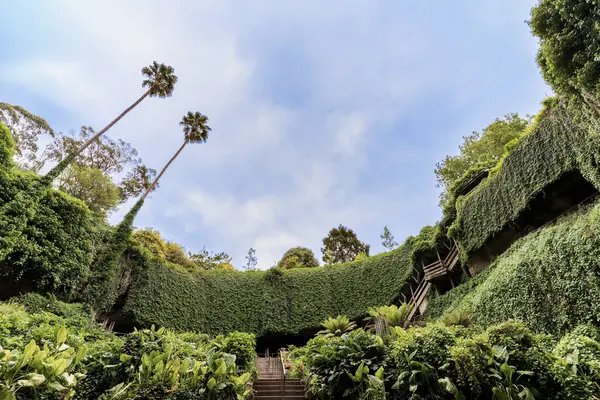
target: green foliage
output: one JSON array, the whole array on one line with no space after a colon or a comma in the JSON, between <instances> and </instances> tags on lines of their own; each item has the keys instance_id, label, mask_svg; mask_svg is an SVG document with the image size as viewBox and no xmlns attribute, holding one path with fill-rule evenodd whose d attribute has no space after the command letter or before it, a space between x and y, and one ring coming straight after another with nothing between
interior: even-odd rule
<instances>
[{"instance_id":1,"label":"green foliage","mask_svg":"<svg viewBox=\"0 0 600 400\"><path fill-rule=\"evenodd\" d=\"M462 252L465 257L483 246L486 242L515 221L527 208L531 200L548 185L556 181L566 172L577 170L581 171L582 175L595 185L600 188L599 171L596 159L600 152L600 143L595 132L573 122L571 114L564 106L557 105L553 108L544 111L530 134L524 137L505 159L501 168L466 197L459 199L457 217L448 234L459 240Z\"/></svg>"},{"instance_id":2,"label":"green foliage","mask_svg":"<svg viewBox=\"0 0 600 400\"><path fill-rule=\"evenodd\" d=\"M340 224L337 228L333 228L323 240L324 247L321 250L323 254L323 261L328 264L331 264L354 261L359 253L365 253L368 257L370 249L370 246L360 241L354 231Z\"/></svg>"},{"instance_id":3,"label":"green foliage","mask_svg":"<svg viewBox=\"0 0 600 400\"><path fill-rule=\"evenodd\" d=\"M17 158L17 163L20 169L38 171L41 166L38 157L38 141L42 135L47 134L53 138L56 134L44 119L31 113L22 107L6 103L0 102L0 125L5 124L9 129L14 140L14 154ZM0 142L0 148L4 146Z\"/></svg>"},{"instance_id":4,"label":"green foliage","mask_svg":"<svg viewBox=\"0 0 600 400\"><path fill-rule=\"evenodd\" d=\"M365 319L370 322L368 327L379 336L386 339L391 333L390 328L404 326L408 316L412 310L412 305L409 303L404 303L399 307L394 304L387 306L381 306L369 309L368 314L370 315Z\"/></svg>"},{"instance_id":5,"label":"green foliage","mask_svg":"<svg viewBox=\"0 0 600 400\"><path fill-rule=\"evenodd\" d=\"M153 61L153 63L147 66L143 67L141 71L145 78L142 83L142 87L147 88L150 96L162 98L171 97L174 87L178 80L177 76L174 73L174 68L158 62Z\"/></svg>"},{"instance_id":6,"label":"green foliage","mask_svg":"<svg viewBox=\"0 0 600 400\"><path fill-rule=\"evenodd\" d=\"M136 149L122 140L114 140L102 135L82 151L77 153L84 143L96 134L93 128L84 126L78 132L70 135L59 134L45 149L42 157L37 161L40 170L48 161L60 162L73 153L78 156L64 168L60 167L60 173L57 177L56 186L67 193L84 201L91 209L105 214L115 208L118 204L138 195L149 187L151 179L156 175L156 171L143 165Z\"/></svg>"},{"instance_id":7,"label":"green foliage","mask_svg":"<svg viewBox=\"0 0 600 400\"><path fill-rule=\"evenodd\" d=\"M382 240L382 246L388 251L390 251L397 247L398 247L398 243L396 242L394 237L391 233L387 226L385 226L383 231L380 237Z\"/></svg>"},{"instance_id":8,"label":"green foliage","mask_svg":"<svg viewBox=\"0 0 600 400\"><path fill-rule=\"evenodd\" d=\"M116 228L109 239L107 244L102 253L95 262L92 274L88 282L84 295L84 301L95 309L103 311L107 311L114 305L117 298L119 262L130 241L133 227L133 222L144 202L142 197L125 216L121 222Z\"/></svg>"},{"instance_id":9,"label":"green foliage","mask_svg":"<svg viewBox=\"0 0 600 400\"><path fill-rule=\"evenodd\" d=\"M295 247L290 249L283 255L282 259L278 262L277 266L284 269L301 268L313 268L319 266L319 262L315 257L313 251L307 248L303 247Z\"/></svg>"},{"instance_id":10,"label":"green foliage","mask_svg":"<svg viewBox=\"0 0 600 400\"><path fill-rule=\"evenodd\" d=\"M369 308L383 304L390 304L398 298L413 269L410 257L411 246L407 243L394 251L370 257L361 261L314 268L302 268L287 270L276 268L267 272L255 271L240 273L220 273L216 271L182 272L165 267L155 260L145 259L139 267L140 271L131 288L123 311L137 326L149 326L153 324L185 330L199 331L214 334L236 331L252 332L260 336L268 332L279 333L295 333L305 329L316 329L324 319L333 315L345 315L355 320L365 316Z\"/></svg>"},{"instance_id":11,"label":"green foliage","mask_svg":"<svg viewBox=\"0 0 600 400\"><path fill-rule=\"evenodd\" d=\"M71 164L65 171L59 180L58 185L58 189L75 197L83 201L93 211L101 215L105 215L116 207L121 200L119 188L113 182L111 178L103 174L101 170L94 168L83 167L76 164Z\"/></svg>"},{"instance_id":12,"label":"green foliage","mask_svg":"<svg viewBox=\"0 0 600 400\"><path fill-rule=\"evenodd\" d=\"M456 156L448 156L441 162L436 165L435 172L439 187L443 188L445 192L457 181L466 175L470 168L483 164L496 163L500 160L504 153L506 144L514 140L519 138L527 127L530 121L527 119L520 118L518 114L510 114L501 119L497 119L480 133L475 131L471 135L463 137L464 141L460 146L460 155ZM448 195L443 193L442 198Z\"/></svg>"},{"instance_id":13,"label":"green foliage","mask_svg":"<svg viewBox=\"0 0 600 400\"><path fill-rule=\"evenodd\" d=\"M318 332L318 336L330 337L331 336L340 336L355 329L356 327L356 323L352 322L348 317L340 315L334 318L330 317L323 321L321 325L325 329Z\"/></svg>"},{"instance_id":14,"label":"green foliage","mask_svg":"<svg viewBox=\"0 0 600 400\"><path fill-rule=\"evenodd\" d=\"M0 122L0 168L3 169L11 168L13 165L13 156L15 144L12 136L9 130L5 125Z\"/></svg>"},{"instance_id":15,"label":"green foliage","mask_svg":"<svg viewBox=\"0 0 600 400\"><path fill-rule=\"evenodd\" d=\"M90 273L89 267L103 233L103 224L82 202L55 190L49 189L43 181L34 174L22 172L13 167L0 170L0 186L3 190L0 194L0 272L6 281L26 291L35 290L46 292L51 291L62 297L74 297L80 290ZM12 150L6 147L3 154L11 154ZM12 141L6 139L3 144L12 145Z\"/></svg>"},{"instance_id":16,"label":"green foliage","mask_svg":"<svg viewBox=\"0 0 600 400\"><path fill-rule=\"evenodd\" d=\"M530 25L533 34L540 39L540 47L538 51L537 60L545 79L557 94L567 96L577 100L585 99L589 95L598 99L600 94L600 62L597 56L600 51L600 39L598 35L598 17L600 13L600 5L594 1L552 0L541 0L532 11Z\"/></svg>"},{"instance_id":17,"label":"green foliage","mask_svg":"<svg viewBox=\"0 0 600 400\"><path fill-rule=\"evenodd\" d=\"M600 227L600 205L596 204L575 214L561 219L554 224L543 228L519 240L505 253L498 257L491 267L482 274L437 299L432 299L428 313L429 319L457 312L474 313L477 325L486 326L512 318L527 322L534 330L558 334L563 334L582 322L597 325L600 320L600 311L597 306L600 302Z\"/></svg>"},{"instance_id":18,"label":"green foliage","mask_svg":"<svg viewBox=\"0 0 600 400\"><path fill-rule=\"evenodd\" d=\"M385 347L381 338L358 329L342 336L318 337L309 341L306 346L302 360L304 364L307 382L313 398L341 398L345 397L356 398L368 398L381 399L381 391L383 384L383 370L386 360ZM377 380L368 377L371 370ZM367 394L374 397L364 397L368 389L373 389Z\"/></svg>"},{"instance_id":19,"label":"green foliage","mask_svg":"<svg viewBox=\"0 0 600 400\"><path fill-rule=\"evenodd\" d=\"M560 383L566 387L564 399L575 399L592 398L600 393L600 342L595 338L578 333L576 328L574 332L566 335L559 341L553 352L554 360L553 371ZM582 331L587 331L590 327L581 328Z\"/></svg>"},{"instance_id":20,"label":"green foliage","mask_svg":"<svg viewBox=\"0 0 600 400\"><path fill-rule=\"evenodd\" d=\"M17 303L0 303L0 399L7 399L59 399L142 399L146 398L183 399L214 399L237 400L246 398L250 392L248 383L254 369L255 341L252 335L235 333L210 340L205 334L179 333L164 329L137 330L121 339L88 321L86 325L81 325L79 319L63 318L47 312L29 314Z\"/></svg>"},{"instance_id":21,"label":"green foliage","mask_svg":"<svg viewBox=\"0 0 600 400\"><path fill-rule=\"evenodd\" d=\"M302 373L314 399L349 398L353 399L384 398L411 399L542 399L586 399L598 394L597 368L600 360L600 345L590 337L567 335L557 345L550 336L534 335L523 323L509 321L482 331L432 324L425 327L405 330L396 326L394 339L386 345L380 337L358 329L340 336L318 337L309 341L305 347L292 349L290 353L295 374Z\"/></svg>"}]
</instances>

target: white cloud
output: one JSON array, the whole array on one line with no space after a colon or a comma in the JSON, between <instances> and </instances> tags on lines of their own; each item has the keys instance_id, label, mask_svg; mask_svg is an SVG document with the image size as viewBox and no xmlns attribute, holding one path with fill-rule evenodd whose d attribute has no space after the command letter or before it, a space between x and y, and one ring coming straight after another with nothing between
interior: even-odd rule
<instances>
[{"instance_id":1,"label":"white cloud","mask_svg":"<svg viewBox=\"0 0 600 400\"><path fill-rule=\"evenodd\" d=\"M206 144L188 146L145 205L136 225L157 227L168 239L180 242L192 251L206 246L232 253L235 265L242 265L247 248L256 247L261 268L267 268L290 247L300 244L315 249L317 257L321 239L333 226L343 223L355 229L361 238L376 244L381 226L388 224L398 239L437 217L438 209L425 207L410 182L412 174L431 170L433 165L424 166L420 152L430 150L414 143L421 132L414 136L398 131L392 149L390 141L398 123L419 113L436 112L422 104L433 92L447 91L438 101L468 105L479 93L465 83L487 69L470 59L452 63L451 57L466 58L470 55L437 46L449 38L432 35L440 21L429 21L430 10L424 5L402 5L373 1L285 1L260 0L246 3L231 0L173 1L144 0L91 2L58 0L46 5L36 20L24 6L14 18L28 20L29 31L13 32L15 44L29 35L55 38L43 48L30 48L0 66L0 83L11 82L76 116L80 123L100 127L142 94L140 68L154 60L174 65L179 81L171 99L147 99L108 134L131 142L150 166L160 168L177 148L182 137L178 123L185 112L198 110L208 115L213 132ZM41 109L33 110L58 125L55 129L67 131L75 126L61 126ZM281 72L276 78L270 74L274 66ZM300 93L295 99L287 85ZM368 152L378 145L377 153Z\"/></svg>"},{"instance_id":2,"label":"white cloud","mask_svg":"<svg viewBox=\"0 0 600 400\"><path fill-rule=\"evenodd\" d=\"M355 155L363 139L367 129L365 118L357 112L354 112L343 115L332 116L336 139L336 150L344 156L351 157Z\"/></svg>"}]
</instances>

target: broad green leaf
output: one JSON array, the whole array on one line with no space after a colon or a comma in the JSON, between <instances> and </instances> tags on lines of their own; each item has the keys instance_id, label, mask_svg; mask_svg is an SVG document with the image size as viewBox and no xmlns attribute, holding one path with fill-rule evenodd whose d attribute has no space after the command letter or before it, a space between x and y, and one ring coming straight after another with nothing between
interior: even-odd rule
<instances>
[{"instance_id":1,"label":"broad green leaf","mask_svg":"<svg viewBox=\"0 0 600 400\"><path fill-rule=\"evenodd\" d=\"M209 390L214 390L212 389L216 386L216 382L215 378L210 378L208 382L207 381L207 386Z\"/></svg>"},{"instance_id":2,"label":"broad green leaf","mask_svg":"<svg viewBox=\"0 0 600 400\"><path fill-rule=\"evenodd\" d=\"M45 382L46 380L45 376L41 374L31 373L26 375L23 379L17 381L17 385L24 387L35 387L39 386Z\"/></svg>"},{"instance_id":3,"label":"broad green leaf","mask_svg":"<svg viewBox=\"0 0 600 400\"><path fill-rule=\"evenodd\" d=\"M66 340L68 335L68 330L64 327L60 327L57 332L56 337L56 342L58 345L62 345Z\"/></svg>"}]
</instances>

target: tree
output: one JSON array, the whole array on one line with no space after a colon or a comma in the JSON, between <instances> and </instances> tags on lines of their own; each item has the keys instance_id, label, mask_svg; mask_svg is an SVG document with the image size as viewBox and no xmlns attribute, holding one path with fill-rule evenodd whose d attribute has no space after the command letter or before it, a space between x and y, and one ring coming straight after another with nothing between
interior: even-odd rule
<instances>
[{"instance_id":1,"label":"tree","mask_svg":"<svg viewBox=\"0 0 600 400\"><path fill-rule=\"evenodd\" d=\"M359 253L365 253L368 257L370 249L370 246L360 241L354 231L340 224L337 228L333 228L323 240L324 247L321 250L323 254L323 261L328 264L353 261Z\"/></svg>"},{"instance_id":2,"label":"tree","mask_svg":"<svg viewBox=\"0 0 600 400\"><path fill-rule=\"evenodd\" d=\"M113 183L111 178L103 174L99 169L95 168L85 167L74 164L67 168L61 176L60 182L57 186L59 190L63 191L85 202L90 210L99 214L104 215L117 206L120 201L120 192L118 187Z\"/></svg>"},{"instance_id":3,"label":"tree","mask_svg":"<svg viewBox=\"0 0 600 400\"><path fill-rule=\"evenodd\" d=\"M44 119L29 112L21 106L0 102L0 121L10 129L13 138L15 142L15 153L17 165L24 170L30 170L37 173L41 167L39 163L37 154L39 149L38 144L39 139L44 135L55 136L54 131Z\"/></svg>"},{"instance_id":4,"label":"tree","mask_svg":"<svg viewBox=\"0 0 600 400\"><path fill-rule=\"evenodd\" d=\"M517 139L521 136L530 123L530 118L521 118L516 113L507 115L502 119L497 119L490 125L484 129L482 133L474 132L471 135L463 137L463 143L459 146L460 154L456 156L446 156L442 162L436 164L435 172L437 180L437 187L442 188L442 201L443 203L447 191L455 181L462 177L467 171L471 167L479 163L495 161L499 161L505 153L505 147L508 143Z\"/></svg>"},{"instance_id":5,"label":"tree","mask_svg":"<svg viewBox=\"0 0 600 400\"><path fill-rule=\"evenodd\" d=\"M257 264L256 250L254 248L250 248L246 257L246 263L245 267L246 271L255 269Z\"/></svg>"},{"instance_id":6,"label":"tree","mask_svg":"<svg viewBox=\"0 0 600 400\"><path fill-rule=\"evenodd\" d=\"M598 17L600 13L600 3L595 1L551 0L542 0L532 10L531 19L529 23L533 34L539 38L540 46L537 56L537 61L541 69L543 77L556 93L575 100L591 101L596 108L600 107L600 57L600 37L598 33Z\"/></svg>"},{"instance_id":7,"label":"tree","mask_svg":"<svg viewBox=\"0 0 600 400\"><path fill-rule=\"evenodd\" d=\"M166 243L161 236L159 232L150 228L145 229L139 229L132 233L132 237L135 242L140 245L151 253L152 255L161 260L166 260Z\"/></svg>"},{"instance_id":8,"label":"tree","mask_svg":"<svg viewBox=\"0 0 600 400\"><path fill-rule=\"evenodd\" d=\"M111 128L128 113L144 100L147 96L154 97L165 98L171 96L177 81L173 68L164 64L160 64L155 61L150 65L142 68L142 73L145 77L142 83L142 87L148 88L144 94L106 126L92 136L86 141L75 151L71 153L61 160L46 176L46 180L50 183L60 175L72 161L90 146L94 142Z\"/></svg>"},{"instance_id":9,"label":"tree","mask_svg":"<svg viewBox=\"0 0 600 400\"><path fill-rule=\"evenodd\" d=\"M106 214L119 204L139 195L150 186L150 182L156 175L156 171L143 165L141 160L138 156L137 150L128 143L121 140L116 141L104 136L94 142L83 151L76 160L67 167L56 179L56 187L84 201L90 209ZM68 135L58 134L52 143L48 145L37 161L42 168L48 161L58 161L75 152L82 144L95 134L93 128L83 126L79 132Z\"/></svg>"},{"instance_id":10,"label":"tree","mask_svg":"<svg viewBox=\"0 0 600 400\"><path fill-rule=\"evenodd\" d=\"M315 257L313 251L305 247L295 247L290 249L283 255L282 259L278 262L277 267L286 269L301 268L311 268L319 266L319 262Z\"/></svg>"},{"instance_id":11,"label":"tree","mask_svg":"<svg viewBox=\"0 0 600 400\"><path fill-rule=\"evenodd\" d=\"M180 124L183 128L184 136L184 141L172 158L167 163L153 182L148 188L142 197L143 201L156 186L163 175L172 163L180 154L188 143L204 143L207 141L209 133L211 129L208 125L208 117L198 112L193 113L189 111L182 119Z\"/></svg>"},{"instance_id":12,"label":"tree","mask_svg":"<svg viewBox=\"0 0 600 400\"><path fill-rule=\"evenodd\" d=\"M385 249L389 251L390 251L397 247L398 245L397 241L396 243L394 239L394 237L389 230L387 226L384 226L383 234L379 236L382 240L382 244Z\"/></svg>"},{"instance_id":13,"label":"tree","mask_svg":"<svg viewBox=\"0 0 600 400\"><path fill-rule=\"evenodd\" d=\"M95 271L86 289L85 301L93 307L103 310L110 308L116 300L115 294L104 295L113 285L119 267L118 262L126 247L126 243L130 240L134 221L150 192L157 186L159 180L173 161L181 152L187 143L197 143L206 142L210 129L207 124L208 118L198 112L194 113L188 112L179 124L183 126L184 136L184 143L176 153L169 161L158 176L117 226L113 234L110 238L104 251L97 261Z\"/></svg>"},{"instance_id":14,"label":"tree","mask_svg":"<svg viewBox=\"0 0 600 400\"><path fill-rule=\"evenodd\" d=\"M216 253L210 252L204 248L198 253L194 253L189 255L190 259L197 269L204 270L215 270L220 269L231 270L235 270L231 263L231 257L224 252Z\"/></svg>"}]
</instances>

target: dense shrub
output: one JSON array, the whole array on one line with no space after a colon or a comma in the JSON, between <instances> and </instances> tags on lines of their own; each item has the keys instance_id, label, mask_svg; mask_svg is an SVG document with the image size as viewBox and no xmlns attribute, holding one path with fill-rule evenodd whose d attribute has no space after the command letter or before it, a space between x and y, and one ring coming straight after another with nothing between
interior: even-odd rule
<instances>
[{"instance_id":1,"label":"dense shrub","mask_svg":"<svg viewBox=\"0 0 600 400\"><path fill-rule=\"evenodd\" d=\"M378 336L359 330L344 334L340 337L317 337L302 348L294 348L291 352L293 372L303 375L315 399L343 398L356 399L384 399L377 389L384 389L388 399L516 399L520 398L561 399L587 399L600 394L598 368L600 360L600 344L591 338L573 333L567 335L557 344L552 337L535 334L521 322L509 321L481 331L432 324L422 328L395 328L395 339L386 345Z\"/></svg>"},{"instance_id":2,"label":"dense shrub","mask_svg":"<svg viewBox=\"0 0 600 400\"><path fill-rule=\"evenodd\" d=\"M216 334L237 331L251 332L260 335L267 332L282 333L295 333L305 329L316 329L324 319L332 315L347 315L354 319L364 316L371 307L392 303L400 294L405 284L412 274L411 249L409 242L394 251L371 257L361 261L314 268L305 268L286 270L276 269L266 272L256 271L240 273L225 273L217 271L184 272L165 267L154 260L146 259L141 266L142 270L129 292L124 312L138 326L157 325Z\"/></svg>"},{"instance_id":3,"label":"dense shrub","mask_svg":"<svg viewBox=\"0 0 600 400\"><path fill-rule=\"evenodd\" d=\"M236 400L246 398L250 392L248 382L254 369L255 341L252 335L238 333L210 340L206 334L178 333L163 329L153 329L136 331L121 338L88 321L84 326L77 316L64 318L48 312L28 313L22 305L15 303L0 303L0 399L39 399L112 399L213 399ZM44 305L42 300L31 297L21 300L33 308Z\"/></svg>"},{"instance_id":4,"label":"dense shrub","mask_svg":"<svg viewBox=\"0 0 600 400\"><path fill-rule=\"evenodd\" d=\"M358 389L349 373L354 373L362 365L367 366L373 373L385 365L387 357L383 339L359 329L340 336L318 337L309 341L305 348L303 360L308 376L309 391L317 398L340 398L348 396L355 399L358 394Z\"/></svg>"},{"instance_id":5,"label":"dense shrub","mask_svg":"<svg viewBox=\"0 0 600 400\"><path fill-rule=\"evenodd\" d=\"M26 291L34 290L54 293L58 296L68 298L73 297L79 292L90 273L90 265L96 251L98 242L101 236L103 224L82 202L55 190L50 189L37 175L20 171L9 160L12 153L13 142L5 128L0 126L0 157L1 161L0 174L0 242L0 270L4 290L10 292L10 284L15 289Z\"/></svg>"},{"instance_id":6,"label":"dense shrub","mask_svg":"<svg viewBox=\"0 0 600 400\"><path fill-rule=\"evenodd\" d=\"M459 286L445 295L433 300L428 314L431 319L457 311L466 311L475 315L475 323L483 327L512 318L526 321L535 331L562 334L582 323L600 324L600 224L600 204L595 204L519 240L504 254L499 257L488 271L465 284Z\"/></svg>"}]
</instances>

